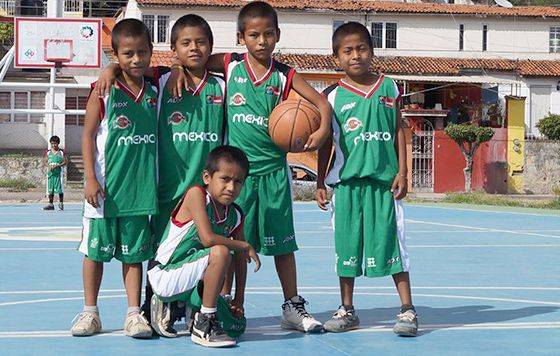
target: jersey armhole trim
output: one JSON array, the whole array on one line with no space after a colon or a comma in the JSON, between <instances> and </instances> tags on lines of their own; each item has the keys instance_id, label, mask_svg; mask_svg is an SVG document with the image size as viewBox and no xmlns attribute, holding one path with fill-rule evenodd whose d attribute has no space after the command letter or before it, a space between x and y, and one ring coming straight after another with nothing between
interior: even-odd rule
<instances>
[{"instance_id":1,"label":"jersey armhole trim","mask_svg":"<svg viewBox=\"0 0 560 356\"><path fill-rule=\"evenodd\" d=\"M285 87L283 91L282 100L286 100L287 99L292 88L292 83L294 75L295 77L296 72L294 68L290 68L286 81Z\"/></svg>"}]
</instances>

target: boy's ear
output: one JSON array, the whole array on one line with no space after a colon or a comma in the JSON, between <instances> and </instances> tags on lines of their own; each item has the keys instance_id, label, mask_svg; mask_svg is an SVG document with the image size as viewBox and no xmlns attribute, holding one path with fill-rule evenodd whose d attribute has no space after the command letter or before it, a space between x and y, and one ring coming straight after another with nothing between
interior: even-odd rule
<instances>
[{"instance_id":1,"label":"boy's ear","mask_svg":"<svg viewBox=\"0 0 560 356\"><path fill-rule=\"evenodd\" d=\"M335 63L340 69L340 61L338 57L338 54L334 54L333 56L334 58Z\"/></svg>"},{"instance_id":2,"label":"boy's ear","mask_svg":"<svg viewBox=\"0 0 560 356\"><path fill-rule=\"evenodd\" d=\"M205 185L208 185L211 179L211 177L210 173L206 170L204 170L202 174L203 181Z\"/></svg>"},{"instance_id":3,"label":"boy's ear","mask_svg":"<svg viewBox=\"0 0 560 356\"><path fill-rule=\"evenodd\" d=\"M245 42L243 37L243 33L238 31L237 34L238 43L241 45L245 45Z\"/></svg>"},{"instance_id":4,"label":"boy's ear","mask_svg":"<svg viewBox=\"0 0 560 356\"><path fill-rule=\"evenodd\" d=\"M277 38L276 43L278 43L280 39L281 33L281 31L278 27L276 30Z\"/></svg>"}]
</instances>

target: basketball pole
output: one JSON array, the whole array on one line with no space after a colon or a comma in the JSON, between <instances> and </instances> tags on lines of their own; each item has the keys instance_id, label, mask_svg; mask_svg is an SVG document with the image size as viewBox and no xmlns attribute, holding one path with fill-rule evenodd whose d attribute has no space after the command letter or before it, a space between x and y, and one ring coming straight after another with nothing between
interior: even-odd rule
<instances>
[{"instance_id":1,"label":"basketball pole","mask_svg":"<svg viewBox=\"0 0 560 356\"><path fill-rule=\"evenodd\" d=\"M47 18L58 18L62 17L62 0L47 0ZM49 89L50 100L49 101L48 110L53 110L55 101L55 93L54 86L56 79L56 70L57 72L56 66L50 69L50 78L49 83L52 85ZM48 131L48 137L52 137L54 132L55 115L53 112L50 116L50 121ZM49 144L47 142L47 149L48 147Z\"/></svg>"}]
</instances>

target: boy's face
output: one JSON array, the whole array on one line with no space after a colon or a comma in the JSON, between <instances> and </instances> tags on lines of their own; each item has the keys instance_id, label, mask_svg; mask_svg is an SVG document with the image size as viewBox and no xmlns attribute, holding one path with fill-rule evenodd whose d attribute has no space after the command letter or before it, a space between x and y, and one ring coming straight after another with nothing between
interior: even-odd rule
<instances>
[{"instance_id":1,"label":"boy's face","mask_svg":"<svg viewBox=\"0 0 560 356\"><path fill-rule=\"evenodd\" d=\"M373 55L373 52L367 41L360 34L352 34L344 37L340 40L341 45L338 50L335 56L335 60L348 76L353 77L360 77L370 72L370 68Z\"/></svg>"},{"instance_id":2,"label":"boy's face","mask_svg":"<svg viewBox=\"0 0 560 356\"><path fill-rule=\"evenodd\" d=\"M190 70L204 69L212 51L212 47L208 38L203 30L199 27L184 27L179 32L176 43L173 44L173 52L185 67Z\"/></svg>"},{"instance_id":3,"label":"boy's face","mask_svg":"<svg viewBox=\"0 0 560 356\"><path fill-rule=\"evenodd\" d=\"M277 43L280 38L280 30L276 28L272 19L268 17L256 17L245 20L245 32L238 32L238 37L241 44L245 45L251 55L258 60L266 60L270 59Z\"/></svg>"},{"instance_id":4,"label":"boy's face","mask_svg":"<svg viewBox=\"0 0 560 356\"><path fill-rule=\"evenodd\" d=\"M143 76L145 71L149 67L152 53L151 47L144 37L140 37L120 36L118 40L118 49L114 53L117 57L119 66L123 72L132 77L139 78Z\"/></svg>"},{"instance_id":5,"label":"boy's face","mask_svg":"<svg viewBox=\"0 0 560 356\"><path fill-rule=\"evenodd\" d=\"M59 143L58 143L54 141L50 141L51 148L54 150L58 150L59 146Z\"/></svg>"},{"instance_id":6,"label":"boy's face","mask_svg":"<svg viewBox=\"0 0 560 356\"><path fill-rule=\"evenodd\" d=\"M211 175L207 170L203 171L203 182L207 185L207 189L213 199L224 205L228 205L234 202L239 195L243 186L245 179L245 173L239 165L222 159L220 159L218 163L219 169Z\"/></svg>"}]
</instances>

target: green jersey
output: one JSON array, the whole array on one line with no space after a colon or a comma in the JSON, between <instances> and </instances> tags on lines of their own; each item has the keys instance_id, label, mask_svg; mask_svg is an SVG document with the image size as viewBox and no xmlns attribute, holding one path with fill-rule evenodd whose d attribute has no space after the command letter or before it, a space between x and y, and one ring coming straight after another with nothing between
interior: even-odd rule
<instances>
[{"instance_id":1,"label":"green jersey","mask_svg":"<svg viewBox=\"0 0 560 356\"><path fill-rule=\"evenodd\" d=\"M182 97L175 98L164 88L171 73L166 73L159 80L159 88L162 88L159 95L158 136L158 199L160 203L166 203L181 197L188 187L202 184L202 173L207 156L212 149L222 144L224 115L224 81L220 78L207 73L197 87L184 89Z\"/></svg>"},{"instance_id":2,"label":"green jersey","mask_svg":"<svg viewBox=\"0 0 560 356\"><path fill-rule=\"evenodd\" d=\"M271 112L281 101L286 99L291 88L293 76L295 72L292 68L275 60L271 60L270 66L266 74L261 78L256 78L246 55L233 53L225 55L224 61L226 77L227 107L227 139L230 145L237 146L247 154L250 164L250 175L261 175L269 173L286 166L286 153L279 149L272 141L268 132L268 119Z\"/></svg>"},{"instance_id":3,"label":"green jersey","mask_svg":"<svg viewBox=\"0 0 560 356\"><path fill-rule=\"evenodd\" d=\"M124 83L118 81L119 89L114 86L110 89L110 94L101 99L101 117L96 136L96 144L94 156L96 177L105 193L105 198L98 209L85 202L84 216L90 218L101 218L157 214L156 183L157 107L157 88L145 80L140 91L136 96Z\"/></svg>"},{"instance_id":4,"label":"green jersey","mask_svg":"<svg viewBox=\"0 0 560 356\"><path fill-rule=\"evenodd\" d=\"M48 167L60 164L64 161L64 154L63 150L60 149L56 151L55 151L51 149L47 150L46 154L47 160ZM57 168L50 170L48 170L47 174L47 178L48 177L60 176L62 172L62 167L57 167Z\"/></svg>"},{"instance_id":5,"label":"green jersey","mask_svg":"<svg viewBox=\"0 0 560 356\"><path fill-rule=\"evenodd\" d=\"M369 178L385 185L391 185L398 170L398 161L394 142L397 129L397 102L399 98L399 90L394 80L381 75L376 83L369 92L365 92L342 81L327 88L324 92L333 109L333 116L332 123L335 148L335 160L326 179L327 184L332 185L354 178Z\"/></svg>"},{"instance_id":6,"label":"green jersey","mask_svg":"<svg viewBox=\"0 0 560 356\"><path fill-rule=\"evenodd\" d=\"M161 243L157 251L155 259L164 266L163 270L173 269L182 264L196 260L208 254L210 250L202 245L199 235L193 220L184 222L180 222L176 220L176 215L183 201L182 199L172 214ZM216 204L204 187L197 186L190 189L202 189L206 197L205 207L210 223L213 232L226 238L233 237L242 226L243 220L243 215L240 208L234 203L225 207L223 216L219 216L216 208Z\"/></svg>"}]
</instances>

